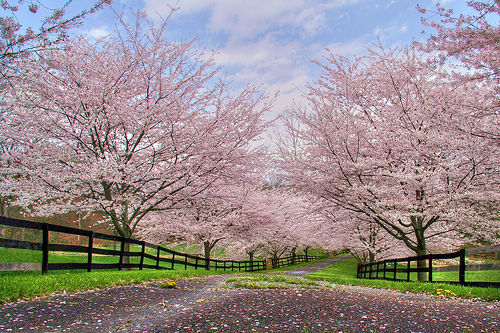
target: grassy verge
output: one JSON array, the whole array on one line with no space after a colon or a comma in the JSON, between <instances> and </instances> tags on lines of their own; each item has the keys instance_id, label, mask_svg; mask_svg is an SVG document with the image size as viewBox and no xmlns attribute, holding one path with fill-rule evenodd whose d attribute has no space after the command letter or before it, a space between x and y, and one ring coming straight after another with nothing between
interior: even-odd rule
<instances>
[{"instance_id":1,"label":"grassy verge","mask_svg":"<svg viewBox=\"0 0 500 333\"><path fill-rule=\"evenodd\" d=\"M168 279L173 280L177 280L190 277L222 274L222 271L190 270L137 270L133 271L95 271L90 273L86 272L73 272L69 273L51 272L47 275L43 275L39 272L0 272L0 304L14 301L20 299L25 299L39 296L43 297L54 293L75 292L101 288Z\"/></svg>"},{"instance_id":2,"label":"grassy verge","mask_svg":"<svg viewBox=\"0 0 500 333\"><path fill-rule=\"evenodd\" d=\"M225 281L227 288L261 289L294 289L298 288L313 289L322 287L321 283L315 282L317 281L307 280L302 278L290 277L282 275L254 274L239 275L239 274L230 278Z\"/></svg>"},{"instance_id":3,"label":"grassy verge","mask_svg":"<svg viewBox=\"0 0 500 333\"><path fill-rule=\"evenodd\" d=\"M321 271L307 275L306 278L314 280L323 280L338 284L366 286L370 287L392 289L405 292L426 293L436 295L443 297L460 297L476 299L480 299L488 301L500 300L500 288L494 288L467 287L440 283L410 282L398 282L383 280L356 279L357 261L353 258L339 262ZM477 272L477 279L485 272ZM438 275L444 272L436 273L436 278L443 279Z\"/></svg>"}]
</instances>

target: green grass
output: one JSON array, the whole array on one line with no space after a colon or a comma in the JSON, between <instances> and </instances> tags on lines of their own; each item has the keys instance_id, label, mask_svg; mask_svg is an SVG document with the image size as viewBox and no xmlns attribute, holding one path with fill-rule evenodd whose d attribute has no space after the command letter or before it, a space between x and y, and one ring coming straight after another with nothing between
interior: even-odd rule
<instances>
[{"instance_id":1,"label":"green grass","mask_svg":"<svg viewBox=\"0 0 500 333\"><path fill-rule=\"evenodd\" d=\"M33 298L39 296L46 296L54 293L75 292L107 287L141 283L149 281L164 280L177 280L190 277L220 274L224 272L211 270L178 270L174 271L158 270L136 270L132 271L95 271L90 273L84 272L51 272L42 276L40 272L0 272L0 304L15 301L19 299Z\"/></svg>"},{"instance_id":2,"label":"green grass","mask_svg":"<svg viewBox=\"0 0 500 333\"><path fill-rule=\"evenodd\" d=\"M306 278L314 280L323 280L338 284L366 286L371 287L392 289L406 292L423 293L427 293L444 297L452 297L477 298L489 301L500 300L500 288L491 288L469 287L439 283L413 282L399 282L384 280L356 279L357 261L353 258L339 262L321 271L307 275ZM458 272L440 272L433 274L436 280L445 278L445 275L440 275L443 273L453 273L458 275ZM481 275L493 271L484 271L476 273L476 278L482 279Z\"/></svg>"},{"instance_id":3,"label":"green grass","mask_svg":"<svg viewBox=\"0 0 500 333\"><path fill-rule=\"evenodd\" d=\"M17 262L38 263L42 263L42 252L38 250L29 250L10 248L0 248L0 262ZM87 253L62 252L49 251L49 263L87 263ZM119 256L107 255L98 255L94 254L91 261L95 264L115 264L119 263ZM156 265L156 260L145 258L144 260L144 264L149 265ZM139 264L140 262L140 257L130 257L130 263ZM131 246L130 251L133 252L141 252L141 247L137 246ZM161 256L162 258L171 259L173 256L162 251ZM146 253L156 256L156 250L146 248ZM174 269L185 269L185 264L175 264ZM164 262L160 262L161 266L168 268L171 268L171 264ZM195 264L196 260L189 258L187 262ZM113 250L113 247L97 247L103 249ZM195 270L195 268L191 266L187 266L187 270ZM192 250L185 247L180 247L180 249L186 250ZM183 260L183 257L176 257L177 260ZM203 264L203 261L199 261L198 264Z\"/></svg>"},{"instance_id":4,"label":"green grass","mask_svg":"<svg viewBox=\"0 0 500 333\"><path fill-rule=\"evenodd\" d=\"M474 282L500 282L500 270L469 271L466 270L465 275L465 281ZM459 274L458 269L457 271L441 272L433 272L433 281L437 282L442 281L459 281ZM396 273L396 278L402 280L407 280L407 273L402 271ZM386 277L393 277L393 272L390 271L393 269L392 265L388 265L387 270ZM410 281L416 281L418 273L414 272L410 272ZM398 264L397 268L401 270L405 270L407 266L406 264ZM415 264L410 265L410 267L415 268L417 267L415 262ZM379 272L379 276L382 277L383 273Z\"/></svg>"},{"instance_id":5,"label":"green grass","mask_svg":"<svg viewBox=\"0 0 500 333\"><path fill-rule=\"evenodd\" d=\"M240 273L236 270L232 271L212 270L208 271L201 268L196 269L190 266L184 271L184 264L175 264L175 270L162 270L158 271L146 269L141 271L137 270L128 271L106 270L96 270L90 273L76 270L60 271L51 271L43 276L40 271L20 272L0 272L0 304L26 298L49 295L53 293L74 292L107 287L145 282L156 280L174 280L188 277L221 274ZM41 251L0 248L0 261L21 262L41 262ZM60 263L87 262L86 254L79 254L59 252L49 252L49 263ZM94 255L92 263L118 263L119 258L115 256L102 256ZM310 263L301 263L285 268L280 268L268 272L297 268ZM145 259L144 264L155 264L155 260ZM140 258L131 258L131 262L138 263ZM260 281L264 283L263 278L259 277ZM280 279L274 276L269 279ZM166 262L162 265L170 267ZM139 250L132 247L132 251Z\"/></svg>"},{"instance_id":6,"label":"green grass","mask_svg":"<svg viewBox=\"0 0 500 333\"><path fill-rule=\"evenodd\" d=\"M500 270L486 270L482 271L465 271L465 281L474 282L500 282ZM448 272L433 272L433 281L459 281L458 276L458 271L452 271Z\"/></svg>"},{"instance_id":7,"label":"green grass","mask_svg":"<svg viewBox=\"0 0 500 333\"><path fill-rule=\"evenodd\" d=\"M255 289L293 289L302 288L309 289L322 287L322 285L316 281L308 280L302 278L292 277L281 275L259 274L252 274L238 275L230 278L225 281L227 287L232 288Z\"/></svg>"}]
</instances>

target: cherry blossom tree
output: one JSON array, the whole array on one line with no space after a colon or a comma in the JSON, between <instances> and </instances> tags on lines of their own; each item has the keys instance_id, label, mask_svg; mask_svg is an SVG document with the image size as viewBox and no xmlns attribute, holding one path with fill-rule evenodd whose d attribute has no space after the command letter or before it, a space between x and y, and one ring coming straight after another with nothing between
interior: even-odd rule
<instances>
[{"instance_id":1,"label":"cherry blossom tree","mask_svg":"<svg viewBox=\"0 0 500 333\"><path fill-rule=\"evenodd\" d=\"M164 244L167 239L175 239L180 243L184 243L197 245L202 244L204 256L206 261L206 269L209 269L209 263L212 252L216 245L224 241L230 240L235 233L240 227L239 225L242 221L240 217L239 197L240 189L233 186L224 186L221 184L215 184L202 193L190 198L186 198L184 201L179 203L177 209L160 213L160 218L147 219L140 228L140 234L141 238L160 244Z\"/></svg>"},{"instance_id":2,"label":"cherry blossom tree","mask_svg":"<svg viewBox=\"0 0 500 333\"><path fill-rule=\"evenodd\" d=\"M333 54L326 58L325 63L315 62L324 70L321 78L309 87L307 95L309 103L306 109L295 108L286 124L293 146L280 148L289 177L300 187L349 212L359 221L367 220L378 225L396 240L402 242L419 256L428 253L429 239L442 239L456 233L480 236L491 241L497 240L498 221L488 219L488 213L498 207L498 169L499 145L493 138L475 135L481 128L498 128L498 111L495 117L476 117L485 114L494 115L498 105L494 85L469 83L457 85L448 74L425 61L422 55L408 49L385 50L381 48L351 61ZM455 236L453 246L458 246L462 240ZM420 261L419 267L426 264Z\"/></svg>"},{"instance_id":3,"label":"cherry blossom tree","mask_svg":"<svg viewBox=\"0 0 500 333\"><path fill-rule=\"evenodd\" d=\"M210 55L199 51L189 42L167 42L164 37L167 21L159 25L150 24L141 13L137 13L137 24L130 26L126 25L110 37L93 43L81 37L68 40L61 49L47 50L34 61L26 58L22 64L24 75L19 77L8 97L10 112L2 124L9 128L8 137L19 149L11 150L4 159L2 174L7 175L2 183L2 194L9 189L16 189L17 204L45 215L70 210L88 212L101 211L122 237L131 237L140 221L151 213L170 210L187 198L193 198L221 179L238 177L259 160L262 148L252 143L270 125L262 120L262 115L271 107L272 99L260 94L252 87L246 87L238 94L231 94L226 84L216 78L218 71L213 65Z\"/></svg>"},{"instance_id":4,"label":"cherry blossom tree","mask_svg":"<svg viewBox=\"0 0 500 333\"><path fill-rule=\"evenodd\" d=\"M0 58L1 74L6 75L5 68L11 66L14 60L22 56L25 56L32 52L36 52L53 46L63 41L66 37L67 30L79 25L86 16L101 9L106 5L111 4L112 0L103 0L97 1L92 5L78 13L74 15L66 14L71 7L72 0L68 1L63 1L61 7L50 9L41 1L9 0L1 0L0 4L3 14L0 18L0 30L1 34L0 45ZM41 19L41 24L39 28L23 26L18 19L18 13L23 11L30 13L34 21ZM41 18L45 13L45 17Z\"/></svg>"},{"instance_id":5,"label":"cherry blossom tree","mask_svg":"<svg viewBox=\"0 0 500 333\"><path fill-rule=\"evenodd\" d=\"M421 49L427 52L441 51L440 61L444 63L450 56L459 60L470 69L475 69L471 72L473 78L491 79L500 84L499 72L500 68L500 29L498 22L500 11L499 2L495 0L489 1L479 1L473 0L466 3L477 13L474 15L456 14L450 9L446 9L437 3L436 10L417 9L424 14L431 13L433 18L437 13L440 22L424 18L422 22L425 26L433 28L437 34L430 36L425 43L416 43Z\"/></svg>"},{"instance_id":6,"label":"cherry blossom tree","mask_svg":"<svg viewBox=\"0 0 500 333\"><path fill-rule=\"evenodd\" d=\"M372 263L380 260L397 257L404 257L406 254L411 255L411 251L401 242L396 240L379 225L372 220L368 219L359 219L359 216L350 213L337 207L325 206L322 212L325 216L326 222L319 231L320 235L328 240L336 240L330 247L326 241L323 246L325 249L337 251L343 249L347 249L359 262L366 263Z\"/></svg>"},{"instance_id":7,"label":"cherry blossom tree","mask_svg":"<svg viewBox=\"0 0 500 333\"><path fill-rule=\"evenodd\" d=\"M499 74L500 62L500 47L498 41L500 37L499 17L500 11L498 1L468 1L467 3L476 13L475 15L455 14L452 9L447 10L437 4L435 12L419 8L420 12L436 15L441 19L437 22L422 18L423 24L434 29L438 34L432 35L423 43L416 42L414 43L421 51L433 53L433 59L438 59L438 63L454 70L453 80L458 84L472 80L479 84L494 85L496 88L491 98L496 98L500 92L500 78ZM498 109L492 108L488 112L476 113L475 121L484 125L477 126L471 134L479 136L488 136L496 140L500 140L497 121ZM454 58L460 61L450 61Z\"/></svg>"},{"instance_id":8,"label":"cherry blossom tree","mask_svg":"<svg viewBox=\"0 0 500 333\"><path fill-rule=\"evenodd\" d=\"M289 189L283 188L273 188L259 192L254 202L254 210L259 210L261 223L256 223L250 231L253 233L254 244L262 244L264 251L275 260L287 253L294 255L299 249L313 246L317 244L310 230L314 228L315 217L310 203L305 196L295 193Z\"/></svg>"}]
</instances>

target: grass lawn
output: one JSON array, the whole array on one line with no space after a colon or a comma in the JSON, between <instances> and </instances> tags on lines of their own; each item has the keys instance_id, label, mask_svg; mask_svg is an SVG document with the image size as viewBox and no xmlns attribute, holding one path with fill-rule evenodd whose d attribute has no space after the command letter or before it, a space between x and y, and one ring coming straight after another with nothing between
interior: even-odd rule
<instances>
[{"instance_id":1,"label":"grass lawn","mask_svg":"<svg viewBox=\"0 0 500 333\"><path fill-rule=\"evenodd\" d=\"M17 262L38 263L42 263L42 251L36 250L30 250L11 248L0 248L0 262ZM65 252L59 252L49 251L49 263L87 263L88 258L86 253ZM103 255L93 254L92 261L95 264L115 264L119 263L119 256L115 255ZM193 252L193 247L187 248L189 247L179 246L174 249L175 251L188 250L187 254ZM144 265L156 265L156 260L148 258L144 258ZM130 257L130 263L140 264L140 256ZM156 257L157 251L146 247L145 252ZM131 246L130 251L140 253L142 248L138 246ZM161 261L160 266L170 269L172 267L170 263ZM165 252L161 252L161 257L167 259L171 259L172 255ZM178 270L185 269L185 264L175 264L174 269ZM195 264L197 260L189 258L187 262ZM113 250L113 247L97 247L103 249ZM184 261L183 257L175 256L176 260ZM204 261L198 261L198 264L202 265ZM187 265L187 269L195 269L192 267Z\"/></svg>"},{"instance_id":2,"label":"grass lawn","mask_svg":"<svg viewBox=\"0 0 500 333\"><path fill-rule=\"evenodd\" d=\"M202 268L196 269L188 265L186 271L183 264L175 264L175 270L155 270L145 269L141 271L136 269L129 271L105 270L95 270L90 273L83 270L51 271L43 276L40 271L16 272L0 272L0 304L26 298L49 295L55 293L74 292L100 288L169 279L174 280L190 277L233 273L233 271L227 270L225 272L220 269L216 270L212 267L209 271ZM0 248L0 261L7 262L41 262L41 251L4 248ZM85 253L49 252L49 263L87 263L87 257ZM93 255L93 263L118 263L119 256ZM144 264L154 264L157 262L145 257ZM288 269L302 266L309 263L302 263L287 267ZM131 257L131 263L139 263L139 258ZM140 251L140 248L131 247L131 251ZM169 263L162 263L162 266L171 267ZM287 268L280 268L272 271L281 271ZM235 268L234 273L240 273Z\"/></svg>"},{"instance_id":3,"label":"grass lawn","mask_svg":"<svg viewBox=\"0 0 500 333\"><path fill-rule=\"evenodd\" d=\"M405 292L426 293L448 297L478 298L489 301L500 300L500 288L491 288L469 287L439 283L413 282L397 282L385 280L380 280L356 279L357 261L353 258L339 262L321 271L307 275L306 278L314 280L324 280L338 284L366 286L371 287L393 289ZM490 276L494 275L498 277L499 271L481 271L479 272L467 272L466 281L474 281L474 279L485 281L491 281ZM458 272L441 272L432 274L435 280L443 280L448 279L447 274L456 274L458 277Z\"/></svg>"},{"instance_id":4,"label":"grass lawn","mask_svg":"<svg viewBox=\"0 0 500 333\"><path fill-rule=\"evenodd\" d=\"M158 270L108 271L78 272L51 272L42 276L40 272L0 272L0 304L14 301L19 299L36 297L49 295L53 293L74 292L116 286L168 279L173 280L177 280L190 277L223 274L223 271L205 270L200 269L198 270Z\"/></svg>"}]
</instances>

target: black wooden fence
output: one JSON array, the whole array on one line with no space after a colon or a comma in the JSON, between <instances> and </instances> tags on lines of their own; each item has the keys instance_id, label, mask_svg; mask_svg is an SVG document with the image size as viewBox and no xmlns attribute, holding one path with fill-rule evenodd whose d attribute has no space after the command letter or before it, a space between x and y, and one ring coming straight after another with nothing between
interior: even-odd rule
<instances>
[{"instance_id":1,"label":"black wooden fence","mask_svg":"<svg viewBox=\"0 0 500 333\"><path fill-rule=\"evenodd\" d=\"M380 279L396 281L416 281L416 279L412 279L412 274L422 272L427 273L427 282L436 282L462 285L469 286L494 287L500 287L500 282L474 282L465 280L466 263L465 262L465 249L456 252L445 254L433 254L403 258L390 259L373 263L362 264L358 264L357 271L357 278ZM446 259L453 259L459 257L458 277L458 281L434 281L433 276L433 260ZM412 262L423 261L427 262L426 266L420 268L412 266Z\"/></svg>"},{"instance_id":2,"label":"black wooden fence","mask_svg":"<svg viewBox=\"0 0 500 333\"><path fill-rule=\"evenodd\" d=\"M285 257L272 260L273 266L274 268L283 267L303 262L308 262L314 260L320 259L320 257L318 256L298 255L293 255L291 256Z\"/></svg>"},{"instance_id":3,"label":"black wooden fence","mask_svg":"<svg viewBox=\"0 0 500 333\"><path fill-rule=\"evenodd\" d=\"M160 246L137 240L69 227L10 218L0 216L0 225L37 230L41 231L41 242L0 238L0 247L13 248L42 251L41 270L43 275L50 270L65 270L82 269L90 272L95 269L119 269L117 270L136 268L140 270L144 268L155 269L186 269L190 267L208 269L238 271L258 271L267 269L265 260L247 261L219 260L215 259L205 260L205 258L175 251ZM49 263L49 255L50 251L81 253L86 258L85 262L59 263ZM62 244L51 242L49 235L52 232L81 236L87 239L86 245ZM296 262L311 261L320 258L312 256L305 257L301 256L296 256L291 259L286 258L280 259L274 267L289 265ZM103 240L117 242L121 245L119 251L95 246L96 240ZM95 263L96 256L109 256L118 257L118 262L112 263Z\"/></svg>"}]
</instances>

